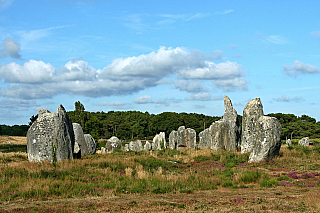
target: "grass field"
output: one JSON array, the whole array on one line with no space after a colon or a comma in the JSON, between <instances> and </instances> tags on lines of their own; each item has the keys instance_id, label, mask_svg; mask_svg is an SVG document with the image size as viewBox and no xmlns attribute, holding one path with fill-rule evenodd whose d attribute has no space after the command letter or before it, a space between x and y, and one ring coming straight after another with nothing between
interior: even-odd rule
<instances>
[{"instance_id":1,"label":"grass field","mask_svg":"<svg viewBox=\"0 0 320 213\"><path fill-rule=\"evenodd\" d=\"M80 159L51 163L47 162L37 163L28 162L26 153L20 152L0 153L0 212L320 212L320 146L301 147L296 145L289 147L283 145L280 152L280 157L260 163L247 164L248 154L242 155L236 152L215 152L207 149L197 150L173 150L130 152L117 151L113 153L92 155Z\"/></svg>"}]
</instances>

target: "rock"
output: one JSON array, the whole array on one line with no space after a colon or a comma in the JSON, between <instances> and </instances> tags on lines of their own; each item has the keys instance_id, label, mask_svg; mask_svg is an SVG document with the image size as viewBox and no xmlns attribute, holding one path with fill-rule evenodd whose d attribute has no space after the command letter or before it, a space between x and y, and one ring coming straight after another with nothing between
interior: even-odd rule
<instances>
[{"instance_id":1,"label":"rock","mask_svg":"<svg viewBox=\"0 0 320 213\"><path fill-rule=\"evenodd\" d=\"M190 128L185 129L185 127L184 126L180 126L177 131L172 131L169 136L169 148L172 149L177 149L185 147L188 148L195 148L196 146L196 131Z\"/></svg>"},{"instance_id":2,"label":"rock","mask_svg":"<svg viewBox=\"0 0 320 213\"><path fill-rule=\"evenodd\" d=\"M66 159L73 159L73 153L75 141L75 138L71 119L67 114L63 106L61 104L55 113L50 113L48 110L42 109L39 110L38 118L32 124L29 129L27 133L27 149L28 157L29 161L37 161L35 162L46 160L53 162L54 161L60 161Z\"/></svg>"},{"instance_id":3,"label":"rock","mask_svg":"<svg viewBox=\"0 0 320 213\"><path fill-rule=\"evenodd\" d=\"M81 125L77 123L72 123L75 137L75 143L78 143L79 146L81 151L80 150L81 156L85 156L90 154L88 148L84 135ZM76 155L77 151L76 153L74 149L74 152Z\"/></svg>"},{"instance_id":4,"label":"rock","mask_svg":"<svg viewBox=\"0 0 320 213\"><path fill-rule=\"evenodd\" d=\"M153 143L155 147L154 149L156 149L161 150L163 146L164 149L168 148L167 147L165 136L165 132L160 132L160 133L156 135L153 139Z\"/></svg>"},{"instance_id":5,"label":"rock","mask_svg":"<svg viewBox=\"0 0 320 213\"><path fill-rule=\"evenodd\" d=\"M216 151L221 150L226 150L228 151L233 150L237 150L238 145L240 137L240 127L237 112L233 107L230 98L227 96L225 96L224 99L225 112L222 118L214 123L208 128L203 131L199 134L199 148L209 148Z\"/></svg>"},{"instance_id":6,"label":"rock","mask_svg":"<svg viewBox=\"0 0 320 213\"><path fill-rule=\"evenodd\" d=\"M129 146L129 144L125 144L124 151L130 151Z\"/></svg>"},{"instance_id":7,"label":"rock","mask_svg":"<svg viewBox=\"0 0 320 213\"><path fill-rule=\"evenodd\" d=\"M257 123L260 117L264 115L262 103L261 104L260 98L256 98L247 103L243 111L242 123L242 127L241 148L241 154L245 153L250 152L252 151L255 145L257 136L256 135L257 133L258 123Z\"/></svg>"},{"instance_id":8,"label":"rock","mask_svg":"<svg viewBox=\"0 0 320 213\"><path fill-rule=\"evenodd\" d=\"M108 151L105 147L101 147L101 153L103 154L107 152Z\"/></svg>"},{"instance_id":9,"label":"rock","mask_svg":"<svg viewBox=\"0 0 320 213\"><path fill-rule=\"evenodd\" d=\"M291 139L287 139L286 142L286 143L288 146L292 146L292 142Z\"/></svg>"},{"instance_id":10,"label":"rock","mask_svg":"<svg viewBox=\"0 0 320 213\"><path fill-rule=\"evenodd\" d=\"M210 149L211 147L212 142L211 139L209 128L206 129L199 133L199 148L206 148Z\"/></svg>"},{"instance_id":11,"label":"rock","mask_svg":"<svg viewBox=\"0 0 320 213\"><path fill-rule=\"evenodd\" d=\"M144 146L144 150L148 150L152 149L152 146L150 142L148 141L147 140Z\"/></svg>"},{"instance_id":12,"label":"rock","mask_svg":"<svg viewBox=\"0 0 320 213\"><path fill-rule=\"evenodd\" d=\"M112 152L116 149L122 149L122 144L121 142L117 137L113 136L111 138L107 140L106 146L106 150L107 148L108 152Z\"/></svg>"},{"instance_id":13,"label":"rock","mask_svg":"<svg viewBox=\"0 0 320 213\"><path fill-rule=\"evenodd\" d=\"M301 139L300 139L298 143L298 145L303 146L309 146L310 144L310 142L309 137L305 137Z\"/></svg>"},{"instance_id":14,"label":"rock","mask_svg":"<svg viewBox=\"0 0 320 213\"><path fill-rule=\"evenodd\" d=\"M93 137L89 134L84 134L84 136L88 149L90 155L91 153L91 155L96 153L96 143Z\"/></svg>"},{"instance_id":15,"label":"rock","mask_svg":"<svg viewBox=\"0 0 320 213\"><path fill-rule=\"evenodd\" d=\"M73 158L76 159L81 159L81 150L79 144L76 142L75 142L73 154Z\"/></svg>"},{"instance_id":16,"label":"rock","mask_svg":"<svg viewBox=\"0 0 320 213\"><path fill-rule=\"evenodd\" d=\"M261 116L258 120L255 128L256 132L255 135L257 143L256 143L251 152L249 158L249 163L254 162L258 162L273 158L279 156L279 153L281 145L281 140L282 128L280 123L276 118L267 116Z\"/></svg>"},{"instance_id":17,"label":"rock","mask_svg":"<svg viewBox=\"0 0 320 213\"><path fill-rule=\"evenodd\" d=\"M129 144L129 149L132 151L142 151L143 149L143 148L142 144L140 140L136 141L131 141Z\"/></svg>"}]
</instances>

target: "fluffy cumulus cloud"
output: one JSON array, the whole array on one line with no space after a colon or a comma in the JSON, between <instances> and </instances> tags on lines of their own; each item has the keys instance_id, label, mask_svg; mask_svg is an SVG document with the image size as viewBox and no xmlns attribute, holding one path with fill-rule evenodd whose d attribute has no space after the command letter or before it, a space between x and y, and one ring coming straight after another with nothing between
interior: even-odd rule
<instances>
[{"instance_id":1,"label":"fluffy cumulus cloud","mask_svg":"<svg viewBox=\"0 0 320 213\"><path fill-rule=\"evenodd\" d=\"M297 60L295 60L294 63L295 64L291 66L283 65L283 70L284 74L295 77L296 76L300 74L311 74L320 73L320 68L309 64L305 64Z\"/></svg>"},{"instance_id":2,"label":"fluffy cumulus cloud","mask_svg":"<svg viewBox=\"0 0 320 213\"><path fill-rule=\"evenodd\" d=\"M17 97L23 99L39 99L52 97L59 94L78 95L90 97L99 97L115 95L125 95L134 93L163 83L166 77L175 77L175 87L180 90L195 93L207 92L208 88L202 85L212 84L225 91L240 90L246 89L247 82L244 77L245 73L238 63L229 61L216 64L210 61L214 56L205 54L199 51L190 51L183 47L171 48L161 47L156 51L138 56L117 59L102 69L96 69L90 66L86 61L80 60L73 60L68 62L63 66L59 68L53 67L50 63L46 63L42 61L31 60L21 65L14 62L0 67L0 78L10 84L0 90L0 95L4 97ZM151 102L151 97L146 97L135 100L135 103Z\"/></svg>"},{"instance_id":3,"label":"fluffy cumulus cloud","mask_svg":"<svg viewBox=\"0 0 320 213\"><path fill-rule=\"evenodd\" d=\"M297 97L291 98L289 97L284 95L284 96L277 98L273 98L274 101L281 102L298 102L303 101L303 98L299 97L295 96Z\"/></svg>"},{"instance_id":4,"label":"fluffy cumulus cloud","mask_svg":"<svg viewBox=\"0 0 320 213\"><path fill-rule=\"evenodd\" d=\"M187 96L186 100L191 101L208 101L212 100L212 95L209 93L198 93L194 94L191 94L188 98Z\"/></svg>"},{"instance_id":5,"label":"fluffy cumulus cloud","mask_svg":"<svg viewBox=\"0 0 320 213\"><path fill-rule=\"evenodd\" d=\"M148 95L143 96L137 97L134 99L134 103L138 104L142 104L151 103L152 101L152 96Z\"/></svg>"},{"instance_id":6,"label":"fluffy cumulus cloud","mask_svg":"<svg viewBox=\"0 0 320 213\"><path fill-rule=\"evenodd\" d=\"M21 50L20 46L21 47L20 43L19 43L13 39L9 37L5 39L4 40L2 43L1 56L2 58L9 57L19 59L21 58L20 52Z\"/></svg>"}]
</instances>

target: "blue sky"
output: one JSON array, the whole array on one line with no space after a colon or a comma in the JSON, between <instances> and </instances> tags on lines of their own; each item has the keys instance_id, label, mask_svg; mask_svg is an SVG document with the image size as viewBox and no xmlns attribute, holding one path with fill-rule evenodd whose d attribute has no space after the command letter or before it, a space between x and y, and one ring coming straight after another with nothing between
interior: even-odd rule
<instances>
[{"instance_id":1,"label":"blue sky","mask_svg":"<svg viewBox=\"0 0 320 213\"><path fill-rule=\"evenodd\" d=\"M0 0L0 124L27 124L31 116L37 114L39 108L44 108L54 112L60 103L68 110L74 110L74 101L82 101L87 111L134 110L156 114L167 111L195 113L216 116L222 116L224 112L223 99L225 95L229 96L237 112L241 115L247 102L260 96L265 114L278 112L299 115L306 114L320 120L320 32L319 1L216 1L208 0L198 1L178 0L172 1L118 0L56 0L36 1Z\"/></svg>"}]
</instances>

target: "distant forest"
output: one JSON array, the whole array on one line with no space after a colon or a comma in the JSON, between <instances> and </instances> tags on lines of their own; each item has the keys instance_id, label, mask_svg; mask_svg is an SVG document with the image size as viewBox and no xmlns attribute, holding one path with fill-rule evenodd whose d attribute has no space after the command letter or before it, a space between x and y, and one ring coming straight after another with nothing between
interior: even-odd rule
<instances>
[{"instance_id":1,"label":"distant forest","mask_svg":"<svg viewBox=\"0 0 320 213\"><path fill-rule=\"evenodd\" d=\"M67 112L74 123L80 123L85 134L91 134L96 140L102 138L107 139L113 136L117 136L118 138L123 140L142 139L152 140L155 135L161 132L165 132L167 138L172 130L176 130L181 126L194 129L198 133L209 127L213 122L218 120L222 117L216 116L207 116L202 114L190 113L186 113L164 112L157 115L146 112L132 111L86 112L84 105L78 101L75 104L75 110ZM283 140L287 138L298 139L303 137L316 138L320 138L320 122L316 122L316 119L313 118L306 115L296 116L292 114L272 113L267 115L270 116L275 117L280 121L283 130L282 137ZM29 125L13 125L15 126L0 125L0 135L25 136L29 127L38 116L31 116ZM238 115L241 125L242 116Z\"/></svg>"}]
</instances>

